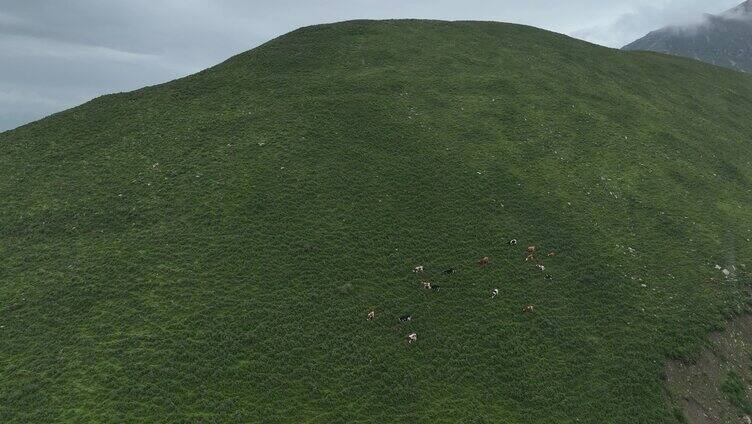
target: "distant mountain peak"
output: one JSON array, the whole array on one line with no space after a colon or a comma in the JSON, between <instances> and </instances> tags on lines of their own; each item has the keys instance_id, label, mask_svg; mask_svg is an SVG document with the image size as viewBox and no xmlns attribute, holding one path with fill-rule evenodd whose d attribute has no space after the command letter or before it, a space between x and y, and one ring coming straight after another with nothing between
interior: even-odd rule
<instances>
[{"instance_id":1,"label":"distant mountain peak","mask_svg":"<svg viewBox=\"0 0 752 424\"><path fill-rule=\"evenodd\" d=\"M752 0L748 0L743 3L725 12L720 15L721 17L732 18L737 17L752 18Z\"/></svg>"},{"instance_id":2,"label":"distant mountain peak","mask_svg":"<svg viewBox=\"0 0 752 424\"><path fill-rule=\"evenodd\" d=\"M627 50L645 50L682 56L745 72L752 72L752 0L748 0L727 11L717 15L706 14L703 21L695 24L683 26L672 26L653 31L644 37L624 47Z\"/></svg>"}]
</instances>

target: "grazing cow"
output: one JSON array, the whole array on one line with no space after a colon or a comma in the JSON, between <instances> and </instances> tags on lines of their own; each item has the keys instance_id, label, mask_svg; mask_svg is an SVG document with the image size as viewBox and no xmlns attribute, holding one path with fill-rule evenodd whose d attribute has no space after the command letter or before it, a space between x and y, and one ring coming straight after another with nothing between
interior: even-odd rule
<instances>
[{"instance_id":1,"label":"grazing cow","mask_svg":"<svg viewBox=\"0 0 752 424\"><path fill-rule=\"evenodd\" d=\"M516 246L518 243L517 239L513 239L509 241L509 245L512 246Z\"/></svg>"},{"instance_id":2,"label":"grazing cow","mask_svg":"<svg viewBox=\"0 0 752 424\"><path fill-rule=\"evenodd\" d=\"M422 285L424 289L430 290L432 287L431 283L429 282L423 282Z\"/></svg>"},{"instance_id":3,"label":"grazing cow","mask_svg":"<svg viewBox=\"0 0 752 424\"><path fill-rule=\"evenodd\" d=\"M547 280L551 280L553 277L549 274L545 274L544 278Z\"/></svg>"},{"instance_id":4,"label":"grazing cow","mask_svg":"<svg viewBox=\"0 0 752 424\"><path fill-rule=\"evenodd\" d=\"M434 284L431 286L431 290L435 291L436 292L440 291L441 287L438 285Z\"/></svg>"},{"instance_id":5,"label":"grazing cow","mask_svg":"<svg viewBox=\"0 0 752 424\"><path fill-rule=\"evenodd\" d=\"M535 256L532 254L527 254L525 257L525 262L530 262L535 261Z\"/></svg>"},{"instance_id":6,"label":"grazing cow","mask_svg":"<svg viewBox=\"0 0 752 424\"><path fill-rule=\"evenodd\" d=\"M375 319L375 310L374 312L373 310L368 313L367 318L368 321Z\"/></svg>"},{"instance_id":7,"label":"grazing cow","mask_svg":"<svg viewBox=\"0 0 752 424\"><path fill-rule=\"evenodd\" d=\"M479 267L483 267L487 266L490 262L490 257L486 256L485 256L477 262L477 263Z\"/></svg>"},{"instance_id":8,"label":"grazing cow","mask_svg":"<svg viewBox=\"0 0 752 424\"><path fill-rule=\"evenodd\" d=\"M523 308L522 312L526 314L529 313L533 313L534 311L534 305L528 305Z\"/></svg>"},{"instance_id":9,"label":"grazing cow","mask_svg":"<svg viewBox=\"0 0 752 424\"><path fill-rule=\"evenodd\" d=\"M545 266L541 264L538 264L537 266L541 271L545 271Z\"/></svg>"},{"instance_id":10,"label":"grazing cow","mask_svg":"<svg viewBox=\"0 0 752 424\"><path fill-rule=\"evenodd\" d=\"M547 254L548 257L552 257L556 256L557 253L554 251L552 251Z\"/></svg>"},{"instance_id":11,"label":"grazing cow","mask_svg":"<svg viewBox=\"0 0 752 424\"><path fill-rule=\"evenodd\" d=\"M499 293L499 289L498 288L494 288L491 292L492 296L492 299L496 297Z\"/></svg>"},{"instance_id":12,"label":"grazing cow","mask_svg":"<svg viewBox=\"0 0 752 424\"><path fill-rule=\"evenodd\" d=\"M413 272L416 273L420 273L424 272L424 266L421 265L413 267Z\"/></svg>"},{"instance_id":13,"label":"grazing cow","mask_svg":"<svg viewBox=\"0 0 752 424\"><path fill-rule=\"evenodd\" d=\"M526 251L528 254L532 254L536 252L536 246L532 245L527 247Z\"/></svg>"},{"instance_id":14,"label":"grazing cow","mask_svg":"<svg viewBox=\"0 0 752 424\"><path fill-rule=\"evenodd\" d=\"M452 268L451 268L444 271L443 272L444 275L451 275L457 272L456 269Z\"/></svg>"},{"instance_id":15,"label":"grazing cow","mask_svg":"<svg viewBox=\"0 0 752 424\"><path fill-rule=\"evenodd\" d=\"M412 319L411 315L405 315L400 317L399 316L399 321L402 322L410 322Z\"/></svg>"},{"instance_id":16,"label":"grazing cow","mask_svg":"<svg viewBox=\"0 0 752 424\"><path fill-rule=\"evenodd\" d=\"M411 344L416 341L417 341L417 333L410 333L409 335L408 333L407 340L410 345Z\"/></svg>"}]
</instances>

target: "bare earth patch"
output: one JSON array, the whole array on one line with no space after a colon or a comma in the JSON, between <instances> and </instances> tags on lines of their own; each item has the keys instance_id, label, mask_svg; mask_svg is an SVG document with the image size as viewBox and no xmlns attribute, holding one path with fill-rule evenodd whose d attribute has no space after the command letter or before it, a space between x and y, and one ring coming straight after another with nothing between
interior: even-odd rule
<instances>
[{"instance_id":1,"label":"bare earth patch","mask_svg":"<svg viewBox=\"0 0 752 424\"><path fill-rule=\"evenodd\" d=\"M752 409L752 314L733 319L724 332L714 333L710 336L710 343L692 363L680 361L668 361L666 365L667 388L670 401L688 424L740 423L751 423Z\"/></svg>"}]
</instances>

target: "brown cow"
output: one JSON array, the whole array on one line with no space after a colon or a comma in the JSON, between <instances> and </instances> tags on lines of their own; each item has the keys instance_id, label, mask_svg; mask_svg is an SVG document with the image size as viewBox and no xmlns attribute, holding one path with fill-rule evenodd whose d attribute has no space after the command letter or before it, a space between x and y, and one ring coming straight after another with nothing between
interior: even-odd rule
<instances>
[{"instance_id":1,"label":"brown cow","mask_svg":"<svg viewBox=\"0 0 752 424\"><path fill-rule=\"evenodd\" d=\"M430 282L422 282L422 284L423 288L428 290L432 289L432 286Z\"/></svg>"},{"instance_id":2,"label":"brown cow","mask_svg":"<svg viewBox=\"0 0 752 424\"><path fill-rule=\"evenodd\" d=\"M373 310L369 312L367 316L367 320L370 321L374 319L375 319L375 310L374 312Z\"/></svg>"},{"instance_id":3,"label":"brown cow","mask_svg":"<svg viewBox=\"0 0 752 424\"><path fill-rule=\"evenodd\" d=\"M487 266L490 262L490 257L486 256L485 256L477 262L477 263L479 267L483 267Z\"/></svg>"},{"instance_id":4,"label":"brown cow","mask_svg":"<svg viewBox=\"0 0 752 424\"><path fill-rule=\"evenodd\" d=\"M529 313L533 313L534 311L534 305L528 305L523 308L522 312L526 314Z\"/></svg>"}]
</instances>

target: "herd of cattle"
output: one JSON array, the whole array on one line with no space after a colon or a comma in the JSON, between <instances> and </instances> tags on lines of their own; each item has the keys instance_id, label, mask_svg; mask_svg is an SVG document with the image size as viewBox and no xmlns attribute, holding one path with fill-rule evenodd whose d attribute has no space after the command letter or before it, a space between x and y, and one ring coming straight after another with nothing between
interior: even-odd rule
<instances>
[{"instance_id":1,"label":"herd of cattle","mask_svg":"<svg viewBox=\"0 0 752 424\"><path fill-rule=\"evenodd\" d=\"M540 271L545 271L545 266L539 263L536 256L538 252L538 248L533 245L527 247L524 253L524 262L534 262ZM422 286L424 290L440 291L440 286L427 281L421 281ZM486 256L477 261L477 267L484 268L489 265L491 260L489 256ZM535 306L533 304L522 307L522 314L529 314L535 312ZM411 332L406 337L407 343L411 344L417 341L417 333ZM413 268L413 273L420 274L425 272L425 266L418 265ZM399 316L399 323L405 323L412 321L411 315ZM367 315L367 320L372 322L376 317L376 310L370 310ZM494 288L490 292L492 300L499 295L499 288ZM442 272L443 275L451 275L457 272L453 267ZM516 239L509 240L509 245L514 246L518 243ZM556 252L552 251L547 254L548 258L556 256ZM545 280L553 278L548 274L544 274Z\"/></svg>"}]
</instances>

